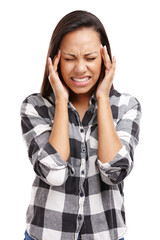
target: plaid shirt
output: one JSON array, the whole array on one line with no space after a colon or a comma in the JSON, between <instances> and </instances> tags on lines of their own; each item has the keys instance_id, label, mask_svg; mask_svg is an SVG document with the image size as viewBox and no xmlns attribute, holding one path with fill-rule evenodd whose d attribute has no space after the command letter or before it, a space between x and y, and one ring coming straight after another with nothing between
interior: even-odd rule
<instances>
[{"instance_id":1,"label":"plaid shirt","mask_svg":"<svg viewBox=\"0 0 160 240\"><path fill-rule=\"evenodd\" d=\"M54 121L55 101L53 93L48 99L43 98L40 94L33 94L26 98L22 104L21 111L22 126L23 136L27 145L29 158L36 174L35 179L33 183L30 203L27 212L27 230L30 236L39 240L76 240L80 232L82 240L116 240L121 238L126 231L123 186L123 180L131 171L133 164L133 155L135 147L138 143L139 127L139 122L141 114L140 105L137 99L127 94L121 94L115 90L111 90L110 95L110 102L115 128L123 146L114 159L110 162L102 164L97 156L98 141L97 102L94 94L90 101L90 105L81 123L78 113L71 103L68 102L69 124L70 155L66 163L48 141Z\"/></svg>"}]
</instances>

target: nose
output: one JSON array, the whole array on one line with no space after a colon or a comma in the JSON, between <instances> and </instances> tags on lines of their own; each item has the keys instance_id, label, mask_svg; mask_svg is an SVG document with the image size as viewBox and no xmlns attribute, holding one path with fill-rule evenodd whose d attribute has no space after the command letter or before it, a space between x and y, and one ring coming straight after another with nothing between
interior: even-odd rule
<instances>
[{"instance_id":1,"label":"nose","mask_svg":"<svg viewBox=\"0 0 160 240\"><path fill-rule=\"evenodd\" d=\"M80 60L76 62L75 69L74 69L76 74L82 75L83 74L87 71L87 66L85 61L81 60Z\"/></svg>"}]
</instances>

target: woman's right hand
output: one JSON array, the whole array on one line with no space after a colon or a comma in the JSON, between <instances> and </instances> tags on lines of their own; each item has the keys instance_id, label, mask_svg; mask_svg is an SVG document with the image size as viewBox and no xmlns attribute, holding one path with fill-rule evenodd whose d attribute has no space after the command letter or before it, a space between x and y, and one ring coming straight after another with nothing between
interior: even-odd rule
<instances>
[{"instance_id":1,"label":"woman's right hand","mask_svg":"<svg viewBox=\"0 0 160 240\"><path fill-rule=\"evenodd\" d=\"M61 100L66 100L68 102L69 95L69 91L68 89L62 81L60 80L59 75L57 70L58 68L58 64L60 60L61 54L60 49L58 53L55 57L54 56L53 63L50 57L48 59L49 73L49 77L48 77L53 90L55 95L56 101Z\"/></svg>"}]
</instances>

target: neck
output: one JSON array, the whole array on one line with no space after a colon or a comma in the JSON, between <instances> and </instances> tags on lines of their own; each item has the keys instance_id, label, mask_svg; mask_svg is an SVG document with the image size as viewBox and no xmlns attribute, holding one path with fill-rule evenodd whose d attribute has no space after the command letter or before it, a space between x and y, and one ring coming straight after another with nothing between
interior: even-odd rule
<instances>
[{"instance_id":1,"label":"neck","mask_svg":"<svg viewBox=\"0 0 160 240\"><path fill-rule=\"evenodd\" d=\"M82 104L80 105L86 104L84 105L89 104L89 101L91 96L84 94L70 94L70 101L74 104Z\"/></svg>"},{"instance_id":2,"label":"neck","mask_svg":"<svg viewBox=\"0 0 160 240\"><path fill-rule=\"evenodd\" d=\"M85 113L87 110L89 106L89 101L91 96L87 94L70 94L70 100L75 108L78 112L80 117L81 122L83 118L85 114Z\"/></svg>"},{"instance_id":3,"label":"neck","mask_svg":"<svg viewBox=\"0 0 160 240\"><path fill-rule=\"evenodd\" d=\"M89 107L89 103L90 99L94 92L94 89L90 90L92 91L82 94L75 94L74 92L70 91L70 100L74 106L74 104L76 105L80 105L78 104L83 105L88 105Z\"/></svg>"}]
</instances>

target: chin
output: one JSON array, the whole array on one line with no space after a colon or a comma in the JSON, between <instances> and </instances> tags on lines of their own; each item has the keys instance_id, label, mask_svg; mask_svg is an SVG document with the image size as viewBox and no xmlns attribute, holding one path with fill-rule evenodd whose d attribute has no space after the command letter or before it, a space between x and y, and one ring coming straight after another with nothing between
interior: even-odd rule
<instances>
[{"instance_id":1,"label":"chin","mask_svg":"<svg viewBox=\"0 0 160 240\"><path fill-rule=\"evenodd\" d=\"M90 88L87 88L83 89L85 88L77 89L70 89L70 91L74 94L79 95L88 94L89 96L93 94L96 88L95 86L94 86Z\"/></svg>"}]
</instances>

